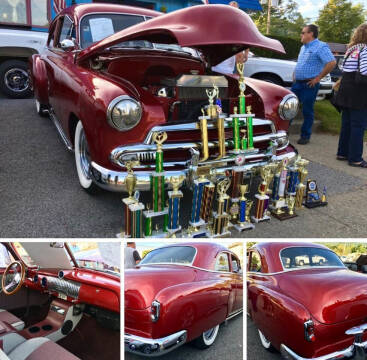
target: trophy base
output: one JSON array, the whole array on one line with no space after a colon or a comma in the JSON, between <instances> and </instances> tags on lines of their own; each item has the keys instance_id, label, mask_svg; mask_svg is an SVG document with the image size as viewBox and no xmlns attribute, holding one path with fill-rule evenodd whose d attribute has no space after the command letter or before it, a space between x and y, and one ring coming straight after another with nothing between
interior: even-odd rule
<instances>
[{"instance_id":1,"label":"trophy base","mask_svg":"<svg viewBox=\"0 0 367 360\"><path fill-rule=\"evenodd\" d=\"M131 238L131 237L130 235L126 235L125 232L122 231L122 232L116 234L116 238Z\"/></svg>"},{"instance_id":2,"label":"trophy base","mask_svg":"<svg viewBox=\"0 0 367 360\"><path fill-rule=\"evenodd\" d=\"M201 218L199 222L192 223L190 220L189 224L189 228L186 232L186 233L182 235L182 237L195 238L207 238L208 236L208 224L203 220Z\"/></svg>"},{"instance_id":3,"label":"trophy base","mask_svg":"<svg viewBox=\"0 0 367 360\"><path fill-rule=\"evenodd\" d=\"M287 220L298 216L296 213L290 214L286 211L281 214L272 213L272 215L276 218L281 221Z\"/></svg>"},{"instance_id":4,"label":"trophy base","mask_svg":"<svg viewBox=\"0 0 367 360\"><path fill-rule=\"evenodd\" d=\"M145 210L143 213L146 218L151 218L160 216L168 214L168 207L161 211L156 212L152 210Z\"/></svg>"},{"instance_id":5,"label":"trophy base","mask_svg":"<svg viewBox=\"0 0 367 360\"><path fill-rule=\"evenodd\" d=\"M323 202L319 201L319 202L304 203L304 206L308 208L313 208L318 207L327 206L328 202Z\"/></svg>"},{"instance_id":6,"label":"trophy base","mask_svg":"<svg viewBox=\"0 0 367 360\"><path fill-rule=\"evenodd\" d=\"M215 238L228 238L232 236L231 232L227 230L220 234L214 234L210 233L208 237Z\"/></svg>"},{"instance_id":7,"label":"trophy base","mask_svg":"<svg viewBox=\"0 0 367 360\"><path fill-rule=\"evenodd\" d=\"M261 218L256 218L253 216L251 216L251 220L256 223L257 223L265 221L269 221L271 219L270 216L266 215L265 215Z\"/></svg>"},{"instance_id":8,"label":"trophy base","mask_svg":"<svg viewBox=\"0 0 367 360\"><path fill-rule=\"evenodd\" d=\"M180 225L177 229L167 229L167 233L169 238L175 238L178 232L179 232L183 229L182 228Z\"/></svg>"},{"instance_id":9,"label":"trophy base","mask_svg":"<svg viewBox=\"0 0 367 360\"><path fill-rule=\"evenodd\" d=\"M249 222L245 222L243 223L239 223L235 225L234 224L234 229L241 233L242 232L247 230L251 230L255 228L255 225Z\"/></svg>"},{"instance_id":10,"label":"trophy base","mask_svg":"<svg viewBox=\"0 0 367 360\"><path fill-rule=\"evenodd\" d=\"M150 235L144 235L144 238L167 238L168 233L167 232L159 231L152 231L154 232Z\"/></svg>"},{"instance_id":11,"label":"trophy base","mask_svg":"<svg viewBox=\"0 0 367 360\"><path fill-rule=\"evenodd\" d=\"M205 225L206 227L207 223L203 220L201 219L197 222L193 222L189 221L189 225L193 227L200 227Z\"/></svg>"}]
</instances>

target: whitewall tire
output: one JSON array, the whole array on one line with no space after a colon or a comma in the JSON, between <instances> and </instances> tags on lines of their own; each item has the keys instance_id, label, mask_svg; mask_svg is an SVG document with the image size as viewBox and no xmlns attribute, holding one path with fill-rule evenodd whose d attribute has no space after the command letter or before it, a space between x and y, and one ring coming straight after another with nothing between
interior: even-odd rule
<instances>
[{"instance_id":1,"label":"whitewall tire","mask_svg":"<svg viewBox=\"0 0 367 360\"><path fill-rule=\"evenodd\" d=\"M75 161L77 173L80 184L84 190L90 193L94 193L99 188L93 182L90 176L90 172L91 162L89 153L87 140L85 134L81 120L80 122L79 120L75 132L74 146L75 150Z\"/></svg>"},{"instance_id":2,"label":"whitewall tire","mask_svg":"<svg viewBox=\"0 0 367 360\"><path fill-rule=\"evenodd\" d=\"M216 326L202 333L195 341L195 346L201 349L205 349L211 346L215 341L217 337L219 330L219 325Z\"/></svg>"},{"instance_id":3,"label":"whitewall tire","mask_svg":"<svg viewBox=\"0 0 367 360\"><path fill-rule=\"evenodd\" d=\"M263 347L268 351L273 352L275 350L271 343L260 330L258 330L258 334L259 334L260 341Z\"/></svg>"},{"instance_id":4,"label":"whitewall tire","mask_svg":"<svg viewBox=\"0 0 367 360\"><path fill-rule=\"evenodd\" d=\"M48 115L48 111L46 106L42 104L36 99L35 100L36 110L38 115L42 117L47 117Z\"/></svg>"}]
</instances>

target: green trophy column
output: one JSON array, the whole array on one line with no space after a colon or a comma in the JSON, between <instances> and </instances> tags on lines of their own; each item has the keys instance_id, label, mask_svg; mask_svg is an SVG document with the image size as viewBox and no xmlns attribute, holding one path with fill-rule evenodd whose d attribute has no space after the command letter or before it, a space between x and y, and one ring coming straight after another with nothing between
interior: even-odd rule
<instances>
[{"instance_id":1,"label":"green trophy column","mask_svg":"<svg viewBox=\"0 0 367 360\"><path fill-rule=\"evenodd\" d=\"M155 173L152 174L153 188L153 211L156 212L163 211L165 204L165 182L163 162L163 154L162 145L167 139L167 132L160 132L158 133L154 133L153 137L153 141L157 144L156 159L156 166Z\"/></svg>"},{"instance_id":2,"label":"green trophy column","mask_svg":"<svg viewBox=\"0 0 367 360\"><path fill-rule=\"evenodd\" d=\"M247 127L248 143L248 147L249 149L253 149L254 148L253 143L253 120L252 116L248 116L247 119ZM247 114L250 115L251 113L251 106L248 106L247 109Z\"/></svg>"},{"instance_id":3,"label":"green trophy column","mask_svg":"<svg viewBox=\"0 0 367 360\"><path fill-rule=\"evenodd\" d=\"M234 150L239 150L240 148L241 143L240 138L240 130L239 119L238 117L234 117L232 118L233 136L234 146ZM234 113L236 116L237 112L237 107L234 107Z\"/></svg>"}]
</instances>

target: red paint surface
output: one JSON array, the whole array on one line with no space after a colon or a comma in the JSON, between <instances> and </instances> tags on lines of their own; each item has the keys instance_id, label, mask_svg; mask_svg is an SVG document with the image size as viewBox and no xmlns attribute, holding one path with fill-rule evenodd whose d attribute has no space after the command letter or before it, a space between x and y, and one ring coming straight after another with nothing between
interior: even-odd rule
<instances>
[{"instance_id":1,"label":"red paint surface","mask_svg":"<svg viewBox=\"0 0 367 360\"><path fill-rule=\"evenodd\" d=\"M213 270L216 256L223 251L232 254L228 249L220 245L211 243L185 243L172 246L194 246L198 251L192 267L180 265L165 265L143 266L125 271L125 332L132 334L153 338L160 338L182 330L188 330L188 341L197 337L203 332L224 321L229 314L238 310L242 309L243 295L243 283L242 274L205 271L206 270ZM161 302L161 315L157 322L153 323L150 318L150 306L153 299Z\"/></svg>"},{"instance_id":2,"label":"red paint surface","mask_svg":"<svg viewBox=\"0 0 367 360\"><path fill-rule=\"evenodd\" d=\"M289 271L283 271L280 261L279 252L286 247L299 246L326 248L319 244L298 243L260 243L253 246L250 251L255 251L260 255L263 273L247 273L248 311L256 325L278 350L281 344L285 344L300 356L309 358L323 355L344 349L353 343L353 336L346 336L344 332L350 328L367 322L366 316L367 310L367 276L350 271L343 268L320 268ZM305 340L304 335L303 323L309 319L313 319L315 332L315 341L311 343ZM363 340L367 339L366 334Z\"/></svg>"}]
</instances>

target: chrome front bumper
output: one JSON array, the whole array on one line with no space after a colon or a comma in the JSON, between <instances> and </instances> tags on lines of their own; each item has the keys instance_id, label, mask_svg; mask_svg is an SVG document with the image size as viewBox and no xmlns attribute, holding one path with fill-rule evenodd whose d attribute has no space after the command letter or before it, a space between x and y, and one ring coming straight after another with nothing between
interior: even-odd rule
<instances>
[{"instance_id":1,"label":"chrome front bumper","mask_svg":"<svg viewBox=\"0 0 367 360\"><path fill-rule=\"evenodd\" d=\"M186 342L187 336L187 330L181 331L163 338L155 339L145 338L127 334L124 335L125 351L140 355L151 357L161 356L173 350L182 345Z\"/></svg>"},{"instance_id":2,"label":"chrome front bumper","mask_svg":"<svg viewBox=\"0 0 367 360\"><path fill-rule=\"evenodd\" d=\"M350 329L345 332L346 335L354 335L354 344L345 349L315 358L305 358L298 355L284 344L281 345L280 350L283 357L288 360L329 360L354 359L357 351L364 352L364 354L367 350L367 341L363 342L362 341L363 332L367 330L367 324L362 324L364 325L357 326Z\"/></svg>"},{"instance_id":3,"label":"chrome front bumper","mask_svg":"<svg viewBox=\"0 0 367 360\"><path fill-rule=\"evenodd\" d=\"M94 162L92 162L92 166L91 173L93 181L102 188L110 191L121 192L127 192L125 180L127 176L127 172L123 172L113 171L100 166ZM150 189L150 176L153 171L137 171L133 173L137 176L136 190L147 191ZM213 164L208 163L208 165L212 165L211 174L218 176L226 176L226 171L231 170L235 166L233 158L227 160L221 159L220 164L227 163L223 166L217 167ZM165 179L166 183L168 185L170 177L183 175L190 183L191 174L195 172L195 168L189 166L183 170L169 170L165 171ZM245 171L268 164L273 155L270 153L264 156L262 161L246 164L242 166ZM297 154L296 152L290 152L274 157L275 162L287 158L291 161L296 158ZM246 158L260 156L255 154Z\"/></svg>"}]
</instances>

